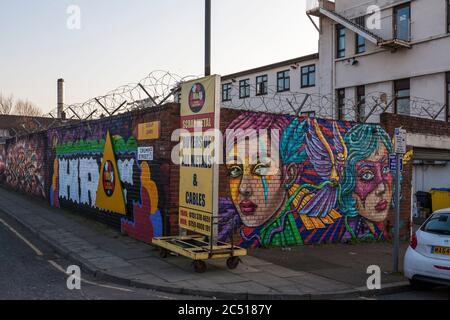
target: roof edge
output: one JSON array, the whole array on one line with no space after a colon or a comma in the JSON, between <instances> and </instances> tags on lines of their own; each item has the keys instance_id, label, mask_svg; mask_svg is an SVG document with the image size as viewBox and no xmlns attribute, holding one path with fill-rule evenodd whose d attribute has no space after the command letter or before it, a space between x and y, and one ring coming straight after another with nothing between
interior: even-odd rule
<instances>
[{"instance_id":1,"label":"roof edge","mask_svg":"<svg viewBox=\"0 0 450 320\"><path fill-rule=\"evenodd\" d=\"M308 55L299 57L292 59L287 60L259 67L242 71L235 73L226 75L222 77L222 80L226 80L224 81L230 80L234 78L243 76L249 74L257 73L276 68L284 66L289 64L293 64L310 60L318 59L319 57L319 53L315 53Z\"/></svg>"}]
</instances>

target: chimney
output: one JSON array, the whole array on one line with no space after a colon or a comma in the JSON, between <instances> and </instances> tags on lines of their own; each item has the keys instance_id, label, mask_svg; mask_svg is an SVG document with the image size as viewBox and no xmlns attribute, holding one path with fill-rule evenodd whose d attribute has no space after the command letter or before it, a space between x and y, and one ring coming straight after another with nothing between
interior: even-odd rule
<instances>
[{"instance_id":1,"label":"chimney","mask_svg":"<svg viewBox=\"0 0 450 320\"><path fill-rule=\"evenodd\" d=\"M57 118L59 119L63 118L64 108L64 79L58 79L57 84Z\"/></svg>"}]
</instances>

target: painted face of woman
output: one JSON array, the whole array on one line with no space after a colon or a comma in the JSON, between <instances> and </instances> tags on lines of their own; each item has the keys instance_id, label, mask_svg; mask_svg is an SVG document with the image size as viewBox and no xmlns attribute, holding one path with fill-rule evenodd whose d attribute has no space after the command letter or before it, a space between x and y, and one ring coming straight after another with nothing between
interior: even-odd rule
<instances>
[{"instance_id":1,"label":"painted face of woman","mask_svg":"<svg viewBox=\"0 0 450 320\"><path fill-rule=\"evenodd\" d=\"M230 189L233 202L240 216L242 222L245 226L255 228L263 225L276 215L284 203L286 191L283 188L283 179L281 170L278 166L276 161L267 157L260 159L256 157L247 156L243 161L240 159L234 163L227 165Z\"/></svg>"},{"instance_id":2,"label":"painted face of woman","mask_svg":"<svg viewBox=\"0 0 450 320\"><path fill-rule=\"evenodd\" d=\"M393 175L389 168L389 153L384 144L380 143L379 149L369 157L357 163L356 168L356 187L354 191L353 196L357 202L358 210L361 216L372 222L377 223L384 222L387 218L391 206L393 193Z\"/></svg>"}]
</instances>

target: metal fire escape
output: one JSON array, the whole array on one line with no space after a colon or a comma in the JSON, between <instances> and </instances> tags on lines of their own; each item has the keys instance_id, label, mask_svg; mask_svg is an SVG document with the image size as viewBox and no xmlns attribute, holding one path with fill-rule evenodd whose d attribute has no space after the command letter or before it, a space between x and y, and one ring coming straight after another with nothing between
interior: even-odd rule
<instances>
[{"instance_id":1,"label":"metal fire escape","mask_svg":"<svg viewBox=\"0 0 450 320\"><path fill-rule=\"evenodd\" d=\"M394 50L401 48L411 48L410 42L398 39L386 40L379 36L374 33L363 26L358 24L351 20L335 12L335 3L328 1L318 1L318 6L312 9L307 11L308 16L315 26L320 33L320 30L310 16L322 17L324 16L330 19L352 31L361 36L380 47L383 48Z\"/></svg>"}]
</instances>

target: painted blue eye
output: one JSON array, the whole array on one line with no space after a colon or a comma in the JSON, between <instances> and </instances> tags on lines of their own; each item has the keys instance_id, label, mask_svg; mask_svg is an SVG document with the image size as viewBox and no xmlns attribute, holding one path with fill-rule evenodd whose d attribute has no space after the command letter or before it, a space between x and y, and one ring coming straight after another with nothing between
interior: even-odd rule
<instances>
[{"instance_id":1,"label":"painted blue eye","mask_svg":"<svg viewBox=\"0 0 450 320\"><path fill-rule=\"evenodd\" d=\"M228 171L229 175L233 178L237 178L241 176L242 176L243 172L242 168L238 166L234 166L228 169L230 170Z\"/></svg>"},{"instance_id":2,"label":"painted blue eye","mask_svg":"<svg viewBox=\"0 0 450 320\"><path fill-rule=\"evenodd\" d=\"M383 175L386 175L390 173L391 171L389 167L384 167L383 171Z\"/></svg>"},{"instance_id":3,"label":"painted blue eye","mask_svg":"<svg viewBox=\"0 0 450 320\"><path fill-rule=\"evenodd\" d=\"M261 176L265 176L269 174L270 170L270 166L265 165L261 164L257 165L256 165L253 171L253 174L256 175Z\"/></svg>"},{"instance_id":4,"label":"painted blue eye","mask_svg":"<svg viewBox=\"0 0 450 320\"><path fill-rule=\"evenodd\" d=\"M366 172L362 174L361 177L364 181L370 181L374 179L375 177L375 175L371 172Z\"/></svg>"}]
</instances>

